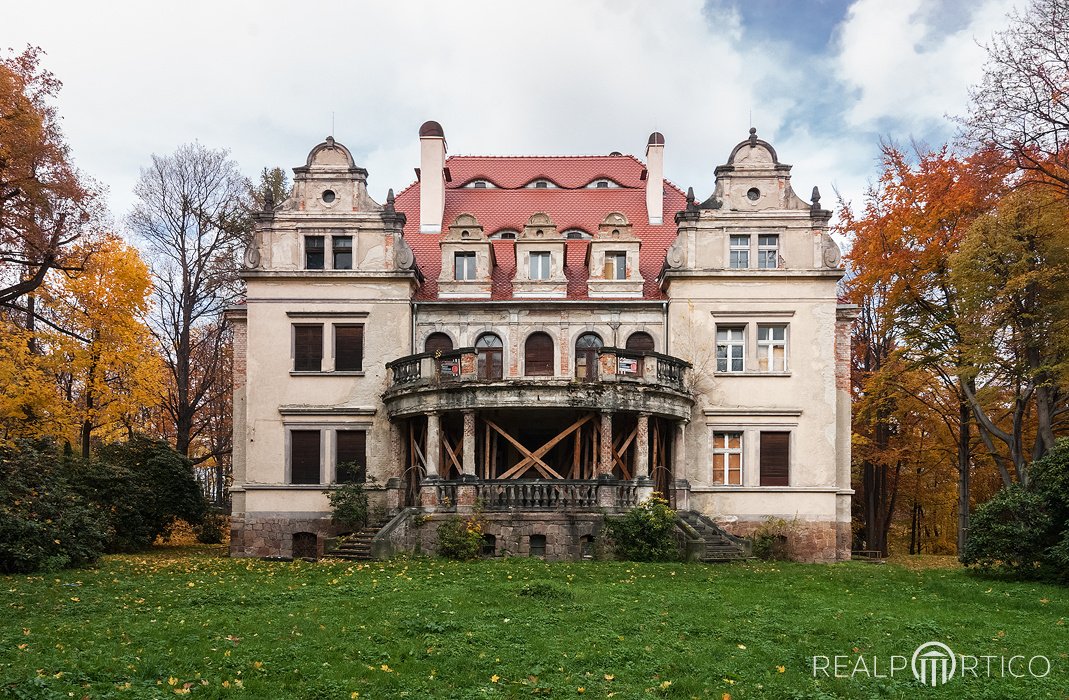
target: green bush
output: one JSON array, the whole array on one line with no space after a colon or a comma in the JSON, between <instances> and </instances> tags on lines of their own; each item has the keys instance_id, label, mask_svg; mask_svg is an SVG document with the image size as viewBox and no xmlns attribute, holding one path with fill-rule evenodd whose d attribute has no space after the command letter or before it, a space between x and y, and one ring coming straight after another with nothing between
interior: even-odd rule
<instances>
[{"instance_id":1,"label":"green bush","mask_svg":"<svg viewBox=\"0 0 1069 700\"><path fill-rule=\"evenodd\" d=\"M90 564L99 558L106 545L110 528L106 514L85 499L73 486L69 477L68 460L54 445L47 443L21 443L14 448L0 449L0 573L24 573Z\"/></svg>"},{"instance_id":2,"label":"green bush","mask_svg":"<svg viewBox=\"0 0 1069 700\"><path fill-rule=\"evenodd\" d=\"M367 525L369 518L369 502L364 483L356 482L342 484L327 494L332 510L331 520L334 524L347 529L360 529Z\"/></svg>"},{"instance_id":3,"label":"green bush","mask_svg":"<svg viewBox=\"0 0 1069 700\"><path fill-rule=\"evenodd\" d=\"M625 560L645 562L679 560L678 546L674 534L676 514L664 499L656 495L637 506L622 516L606 519L606 528L613 542L614 551L617 557Z\"/></svg>"},{"instance_id":4,"label":"green bush","mask_svg":"<svg viewBox=\"0 0 1069 700\"><path fill-rule=\"evenodd\" d=\"M972 516L966 546L961 558L963 563L982 570L1024 579L1046 579L1069 583L1069 439L1062 439L1044 458L1033 463L1029 471L1030 480L1027 486L1015 485L1004 489L978 508Z\"/></svg>"},{"instance_id":5,"label":"green bush","mask_svg":"<svg viewBox=\"0 0 1069 700\"><path fill-rule=\"evenodd\" d=\"M476 511L466 519L456 514L440 524L437 531L436 551L439 556L451 559L464 561L473 560L479 557L483 543L483 524L480 516Z\"/></svg>"},{"instance_id":6,"label":"green bush","mask_svg":"<svg viewBox=\"0 0 1069 700\"><path fill-rule=\"evenodd\" d=\"M783 518L770 518L752 534L752 554L759 559L780 561L788 559L788 535L790 528L789 524Z\"/></svg>"},{"instance_id":7,"label":"green bush","mask_svg":"<svg viewBox=\"0 0 1069 700\"><path fill-rule=\"evenodd\" d=\"M219 513L211 512L204 517L202 522L193 528L194 533L198 542L204 544L219 544L224 541L225 531L229 523L228 518L224 515Z\"/></svg>"}]
</instances>

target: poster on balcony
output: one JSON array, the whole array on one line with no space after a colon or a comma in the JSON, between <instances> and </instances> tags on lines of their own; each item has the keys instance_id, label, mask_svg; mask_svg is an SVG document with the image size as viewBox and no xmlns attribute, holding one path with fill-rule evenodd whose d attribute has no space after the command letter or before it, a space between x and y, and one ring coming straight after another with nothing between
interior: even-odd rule
<instances>
[{"instance_id":1,"label":"poster on balcony","mask_svg":"<svg viewBox=\"0 0 1069 700\"><path fill-rule=\"evenodd\" d=\"M628 358L618 358L618 368L617 370L618 374L637 374L638 370L638 363L636 359Z\"/></svg>"}]
</instances>

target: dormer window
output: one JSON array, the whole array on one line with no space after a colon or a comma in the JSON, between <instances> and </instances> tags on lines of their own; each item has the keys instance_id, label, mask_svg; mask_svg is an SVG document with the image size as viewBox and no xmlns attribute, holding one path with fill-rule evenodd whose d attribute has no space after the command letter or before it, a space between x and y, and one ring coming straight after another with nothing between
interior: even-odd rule
<instances>
[{"instance_id":1,"label":"dormer window","mask_svg":"<svg viewBox=\"0 0 1069 700\"><path fill-rule=\"evenodd\" d=\"M482 189L493 188L496 186L487 180L483 179L477 179L469 182L463 187L467 188L471 188Z\"/></svg>"},{"instance_id":2,"label":"dormer window","mask_svg":"<svg viewBox=\"0 0 1069 700\"><path fill-rule=\"evenodd\" d=\"M541 180L535 182L534 185L535 188L543 189L548 188L549 184L547 181Z\"/></svg>"},{"instance_id":3,"label":"dormer window","mask_svg":"<svg viewBox=\"0 0 1069 700\"><path fill-rule=\"evenodd\" d=\"M605 253L604 274L604 278L612 280L624 280L627 278L626 271L627 256L625 252L614 251Z\"/></svg>"},{"instance_id":4,"label":"dormer window","mask_svg":"<svg viewBox=\"0 0 1069 700\"><path fill-rule=\"evenodd\" d=\"M535 280L548 280L550 277L551 261L551 256L550 252L532 252L530 255L530 279Z\"/></svg>"},{"instance_id":5,"label":"dormer window","mask_svg":"<svg viewBox=\"0 0 1069 700\"><path fill-rule=\"evenodd\" d=\"M314 270L323 270L325 266L325 259L324 236L305 236L304 240L305 248L305 269Z\"/></svg>"},{"instance_id":6,"label":"dormer window","mask_svg":"<svg viewBox=\"0 0 1069 700\"><path fill-rule=\"evenodd\" d=\"M476 279L476 256L475 252L459 252L454 254L454 279L460 281Z\"/></svg>"},{"instance_id":7,"label":"dormer window","mask_svg":"<svg viewBox=\"0 0 1069 700\"><path fill-rule=\"evenodd\" d=\"M517 232L509 230L503 230L491 235L490 238L497 240L515 240L517 237Z\"/></svg>"},{"instance_id":8,"label":"dormer window","mask_svg":"<svg viewBox=\"0 0 1069 700\"><path fill-rule=\"evenodd\" d=\"M527 188L544 189L551 188L555 188L558 186L547 179L542 178L533 181L526 185Z\"/></svg>"},{"instance_id":9,"label":"dormer window","mask_svg":"<svg viewBox=\"0 0 1069 700\"><path fill-rule=\"evenodd\" d=\"M590 239L591 235L581 230L573 229L574 230L565 231L564 234L565 238L569 239L578 240Z\"/></svg>"}]
</instances>

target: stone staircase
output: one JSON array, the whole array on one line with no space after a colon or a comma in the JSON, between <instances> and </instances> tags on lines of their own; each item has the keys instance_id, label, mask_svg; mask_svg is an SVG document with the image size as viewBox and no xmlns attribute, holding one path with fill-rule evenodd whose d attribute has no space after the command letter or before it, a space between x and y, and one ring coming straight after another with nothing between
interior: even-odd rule
<instances>
[{"instance_id":1,"label":"stone staircase","mask_svg":"<svg viewBox=\"0 0 1069 700\"><path fill-rule=\"evenodd\" d=\"M387 521L382 521L369 524L358 531L339 539L337 546L326 553L328 557L352 561L366 561L372 559L372 542L375 536L385 525Z\"/></svg>"},{"instance_id":2,"label":"stone staircase","mask_svg":"<svg viewBox=\"0 0 1069 700\"><path fill-rule=\"evenodd\" d=\"M749 540L731 535L718 526L715 522L703 515L694 511L677 511L677 518L682 530L689 535L687 546L688 555L699 561L710 563L742 560L752 558L752 546Z\"/></svg>"}]
</instances>

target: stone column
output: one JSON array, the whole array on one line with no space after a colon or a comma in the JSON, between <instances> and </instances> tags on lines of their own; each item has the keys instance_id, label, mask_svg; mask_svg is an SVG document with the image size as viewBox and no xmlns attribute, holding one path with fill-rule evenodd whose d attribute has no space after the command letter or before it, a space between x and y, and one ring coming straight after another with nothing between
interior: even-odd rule
<instances>
[{"instance_id":1,"label":"stone column","mask_svg":"<svg viewBox=\"0 0 1069 700\"><path fill-rule=\"evenodd\" d=\"M635 443L634 477L636 485L636 500L641 503L653 496L654 486L649 474L649 413L639 413L637 420L637 427Z\"/></svg>"},{"instance_id":2,"label":"stone column","mask_svg":"<svg viewBox=\"0 0 1069 700\"><path fill-rule=\"evenodd\" d=\"M427 427L425 447L426 472L424 480L437 480L439 477L439 462L441 450L440 425L440 416L438 412L432 411L427 414Z\"/></svg>"},{"instance_id":3,"label":"stone column","mask_svg":"<svg viewBox=\"0 0 1069 700\"><path fill-rule=\"evenodd\" d=\"M475 478L476 438L476 426L475 413L472 409L463 413L463 451L462 458L463 476L465 480Z\"/></svg>"},{"instance_id":4,"label":"stone column","mask_svg":"<svg viewBox=\"0 0 1069 700\"><path fill-rule=\"evenodd\" d=\"M686 477L686 454L685 428L688 421L681 420L675 423L673 440L672 461L672 475L673 479L671 487L674 492L674 507L678 510L690 510L689 498L690 492L690 484Z\"/></svg>"},{"instance_id":5,"label":"stone column","mask_svg":"<svg viewBox=\"0 0 1069 700\"><path fill-rule=\"evenodd\" d=\"M611 478L614 463L612 451L613 443L613 431L612 427L613 419L613 413L610 411L601 411L601 426L599 455L598 478Z\"/></svg>"}]
</instances>

